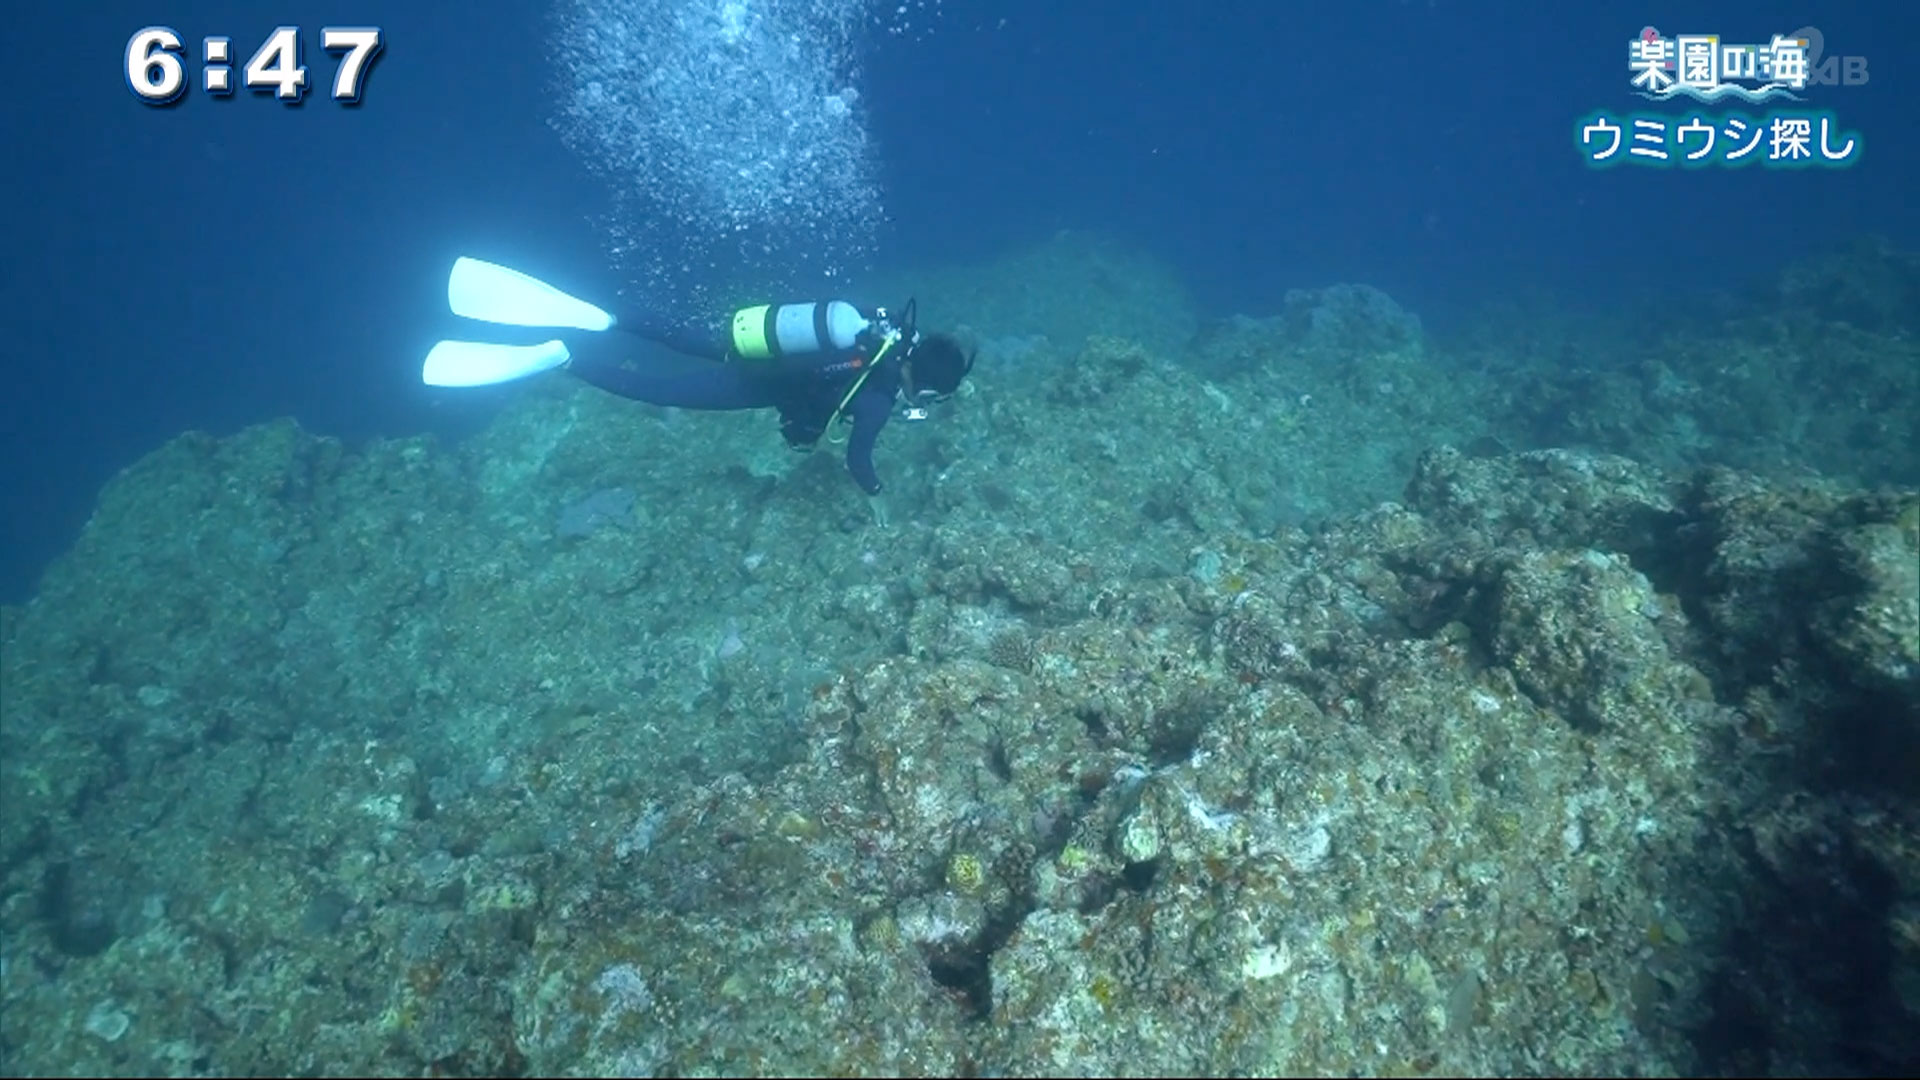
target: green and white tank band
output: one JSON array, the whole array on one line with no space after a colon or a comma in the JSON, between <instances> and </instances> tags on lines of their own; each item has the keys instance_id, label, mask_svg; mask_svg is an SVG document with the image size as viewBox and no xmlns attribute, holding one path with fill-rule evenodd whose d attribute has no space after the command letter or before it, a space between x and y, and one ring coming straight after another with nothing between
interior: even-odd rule
<instances>
[{"instance_id":1,"label":"green and white tank band","mask_svg":"<svg viewBox=\"0 0 1920 1080\"><path fill-rule=\"evenodd\" d=\"M739 357L752 360L773 358L796 353L810 353L852 348L870 323L853 304L843 301L835 301L755 306L739 310L732 316L730 338L733 350Z\"/></svg>"}]
</instances>

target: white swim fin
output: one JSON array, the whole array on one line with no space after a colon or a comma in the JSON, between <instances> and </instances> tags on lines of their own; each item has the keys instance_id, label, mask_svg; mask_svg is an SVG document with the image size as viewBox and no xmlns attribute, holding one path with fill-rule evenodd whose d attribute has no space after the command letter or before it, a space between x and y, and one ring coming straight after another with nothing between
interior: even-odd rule
<instances>
[{"instance_id":1,"label":"white swim fin","mask_svg":"<svg viewBox=\"0 0 1920 1080\"><path fill-rule=\"evenodd\" d=\"M475 387L508 382L557 368L571 359L565 343L556 339L534 345L515 345L445 340L438 342L430 351L423 364L422 379L428 385L446 387Z\"/></svg>"},{"instance_id":2,"label":"white swim fin","mask_svg":"<svg viewBox=\"0 0 1920 1080\"><path fill-rule=\"evenodd\" d=\"M500 324L535 327L571 328L602 332L614 326L614 317L602 309L521 272L470 257L458 257L449 276L448 291L450 308L456 315Z\"/></svg>"}]
</instances>

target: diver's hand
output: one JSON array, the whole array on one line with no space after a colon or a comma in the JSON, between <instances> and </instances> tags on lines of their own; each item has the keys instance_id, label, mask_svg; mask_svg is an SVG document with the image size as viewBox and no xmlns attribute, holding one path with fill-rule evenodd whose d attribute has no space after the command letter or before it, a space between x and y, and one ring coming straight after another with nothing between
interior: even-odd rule
<instances>
[{"instance_id":1,"label":"diver's hand","mask_svg":"<svg viewBox=\"0 0 1920 1080\"><path fill-rule=\"evenodd\" d=\"M890 529L890 514L887 501L878 490L869 495L867 502L875 524L882 529Z\"/></svg>"}]
</instances>

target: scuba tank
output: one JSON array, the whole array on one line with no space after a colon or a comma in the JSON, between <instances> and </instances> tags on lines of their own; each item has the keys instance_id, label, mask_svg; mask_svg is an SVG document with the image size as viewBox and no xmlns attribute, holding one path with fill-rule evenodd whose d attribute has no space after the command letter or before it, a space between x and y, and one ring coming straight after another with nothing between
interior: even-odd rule
<instances>
[{"instance_id":1,"label":"scuba tank","mask_svg":"<svg viewBox=\"0 0 1920 1080\"><path fill-rule=\"evenodd\" d=\"M795 353L809 353L851 349L872 324L854 305L845 301L835 301L755 306L739 310L732 315L729 338L732 351L742 359L763 360Z\"/></svg>"}]
</instances>

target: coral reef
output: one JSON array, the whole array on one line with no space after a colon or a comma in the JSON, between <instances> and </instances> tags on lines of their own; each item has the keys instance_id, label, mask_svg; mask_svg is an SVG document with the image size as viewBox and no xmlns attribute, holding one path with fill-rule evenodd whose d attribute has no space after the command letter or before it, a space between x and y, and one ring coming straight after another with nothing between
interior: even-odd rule
<instances>
[{"instance_id":1,"label":"coral reef","mask_svg":"<svg viewBox=\"0 0 1920 1080\"><path fill-rule=\"evenodd\" d=\"M674 415L557 382L531 389L485 433L457 447L417 438L350 447L277 421L222 439L183 434L122 474L31 603L0 615L0 1072L116 1075L1573 1074L1899 1073L1920 1062L1920 498L1880 415L1861 413L1854 473L1770 472L1703 428L1739 467L1694 463L1668 446L1532 448L1504 366L1460 365L1384 295L1351 287L1296 294L1279 317L1211 326L1184 353L1122 330L1136 281L1087 335L1009 340L940 422L887 431L890 514L878 525L828 454L765 466L765 418ZM1657 407L1606 427L1642 439Z\"/></svg>"}]
</instances>

